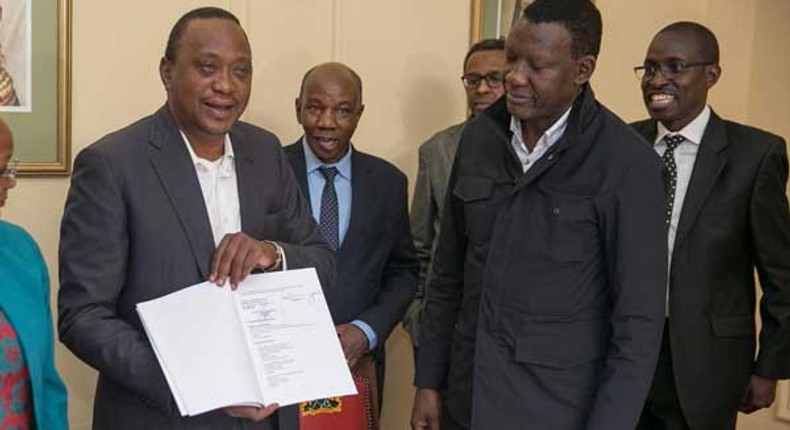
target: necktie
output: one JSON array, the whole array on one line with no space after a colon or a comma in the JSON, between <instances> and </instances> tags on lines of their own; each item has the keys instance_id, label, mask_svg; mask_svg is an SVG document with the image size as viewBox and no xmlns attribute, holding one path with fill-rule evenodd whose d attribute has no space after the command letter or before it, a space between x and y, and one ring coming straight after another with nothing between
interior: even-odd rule
<instances>
[{"instance_id":1,"label":"necktie","mask_svg":"<svg viewBox=\"0 0 790 430\"><path fill-rule=\"evenodd\" d=\"M666 169L664 180L665 180L665 188L667 200L667 206L666 223L670 224L672 216L677 180L677 168L674 155L674 150L686 139L681 135L666 135L663 139L667 146L662 158L664 164Z\"/></svg>"},{"instance_id":2,"label":"necktie","mask_svg":"<svg viewBox=\"0 0 790 430\"><path fill-rule=\"evenodd\" d=\"M324 167L319 168L325 179L325 184L322 191L319 230L330 245L333 250L337 250L339 246L339 227L338 200L334 184L334 179L338 173L337 167Z\"/></svg>"}]
</instances>

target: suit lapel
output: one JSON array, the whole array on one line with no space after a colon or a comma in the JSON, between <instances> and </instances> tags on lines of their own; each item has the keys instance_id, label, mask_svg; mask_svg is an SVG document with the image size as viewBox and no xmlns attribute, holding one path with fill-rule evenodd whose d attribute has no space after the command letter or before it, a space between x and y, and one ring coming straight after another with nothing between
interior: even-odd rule
<instances>
[{"instance_id":1,"label":"suit lapel","mask_svg":"<svg viewBox=\"0 0 790 430\"><path fill-rule=\"evenodd\" d=\"M176 126L171 119L166 107L162 107L156 114L157 119L152 130L149 142L156 150L151 152L151 161L155 171L177 215L187 237L195 259L203 278L208 278L211 255L215 248L209 220L204 201L195 170L184 142Z\"/></svg>"},{"instance_id":2,"label":"suit lapel","mask_svg":"<svg viewBox=\"0 0 790 430\"><path fill-rule=\"evenodd\" d=\"M256 176L255 170L260 167L256 166L254 158L249 150L249 142L240 134L232 130L231 133L231 141L235 157L235 165L239 200L242 232L243 231L249 234L262 232L262 226L257 225L257 221L262 219L261 215L265 212L265 208L261 206L260 189L253 181Z\"/></svg>"},{"instance_id":3,"label":"suit lapel","mask_svg":"<svg viewBox=\"0 0 790 430\"><path fill-rule=\"evenodd\" d=\"M374 201L376 192L375 189L376 185L374 180L371 179L372 172L359 154L355 149L352 153L351 164L352 178L351 182L352 188L351 214L348 229L338 252L338 253L345 252L356 243L358 237L364 233L366 223L370 222L370 215L375 209Z\"/></svg>"},{"instance_id":4,"label":"suit lapel","mask_svg":"<svg viewBox=\"0 0 790 430\"><path fill-rule=\"evenodd\" d=\"M675 244L676 248L680 246L690 231L704 203L712 189L727 160L722 152L728 145L724 122L712 111L710 119L700 144L699 151L693 169L681 212Z\"/></svg>"},{"instance_id":5,"label":"suit lapel","mask_svg":"<svg viewBox=\"0 0 790 430\"><path fill-rule=\"evenodd\" d=\"M300 188L310 207L311 203L309 188L307 178L306 162L304 150L301 139L289 146L286 151L289 157L296 178Z\"/></svg>"}]
</instances>

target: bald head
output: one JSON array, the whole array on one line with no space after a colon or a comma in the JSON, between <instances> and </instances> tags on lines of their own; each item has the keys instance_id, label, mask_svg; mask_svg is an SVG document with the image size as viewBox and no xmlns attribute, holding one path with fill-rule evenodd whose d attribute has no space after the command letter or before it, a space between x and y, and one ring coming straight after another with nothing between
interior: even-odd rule
<instances>
[{"instance_id":1,"label":"bald head","mask_svg":"<svg viewBox=\"0 0 790 430\"><path fill-rule=\"evenodd\" d=\"M313 67L304 74L301 84L299 98L304 97L306 85L316 80L322 81L327 80L336 82L341 81L345 81L353 87L355 96L359 104L362 104L362 81L358 74L352 69L344 64L336 62L328 62Z\"/></svg>"},{"instance_id":2,"label":"bald head","mask_svg":"<svg viewBox=\"0 0 790 430\"><path fill-rule=\"evenodd\" d=\"M6 175L6 169L13 153L13 139L11 131L5 122L0 117L0 208L5 206L6 200L8 195L8 191L15 186L16 182L13 175L9 176Z\"/></svg>"},{"instance_id":3,"label":"bald head","mask_svg":"<svg viewBox=\"0 0 790 430\"><path fill-rule=\"evenodd\" d=\"M0 168L4 167L11 157L13 152L13 137L10 129L3 119L0 117Z\"/></svg>"},{"instance_id":4,"label":"bald head","mask_svg":"<svg viewBox=\"0 0 790 430\"><path fill-rule=\"evenodd\" d=\"M694 44L702 61L719 64L719 47L718 42L713 32L706 27L696 22L685 21L681 21L670 24L659 31L656 36L671 33L680 36Z\"/></svg>"},{"instance_id":5,"label":"bald head","mask_svg":"<svg viewBox=\"0 0 790 430\"><path fill-rule=\"evenodd\" d=\"M326 164L336 163L348 153L351 139L364 109L362 102L362 86L360 76L347 66L339 63L324 63L310 69L304 75L299 96L296 100L296 109L297 119L304 129L305 140L316 157Z\"/></svg>"}]
</instances>

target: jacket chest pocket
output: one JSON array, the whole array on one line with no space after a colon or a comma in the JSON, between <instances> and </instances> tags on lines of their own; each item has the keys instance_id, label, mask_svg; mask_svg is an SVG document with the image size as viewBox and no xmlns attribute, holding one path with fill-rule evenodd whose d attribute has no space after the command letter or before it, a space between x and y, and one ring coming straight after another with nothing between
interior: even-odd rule
<instances>
[{"instance_id":1,"label":"jacket chest pocket","mask_svg":"<svg viewBox=\"0 0 790 430\"><path fill-rule=\"evenodd\" d=\"M492 209L491 209L494 185L493 179L474 177L459 177L452 191L455 198L458 199L463 207L465 233L472 242L485 242L490 232L490 220Z\"/></svg>"},{"instance_id":2,"label":"jacket chest pocket","mask_svg":"<svg viewBox=\"0 0 790 430\"><path fill-rule=\"evenodd\" d=\"M588 197L574 195L545 189L541 191L544 195L548 213L547 218L548 222L549 244L550 254L555 261L565 262L582 261L587 259L598 252L600 246L598 228L598 219L592 199Z\"/></svg>"}]
</instances>

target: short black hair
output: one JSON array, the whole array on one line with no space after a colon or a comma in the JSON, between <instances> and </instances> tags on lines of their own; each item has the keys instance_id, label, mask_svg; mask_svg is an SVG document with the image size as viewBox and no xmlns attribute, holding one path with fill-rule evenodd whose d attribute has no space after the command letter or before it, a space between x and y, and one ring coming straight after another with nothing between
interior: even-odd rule
<instances>
[{"instance_id":1,"label":"short black hair","mask_svg":"<svg viewBox=\"0 0 790 430\"><path fill-rule=\"evenodd\" d=\"M466 55L464 60L463 67L464 73L468 64L469 59L474 53L482 51L495 50L505 50L505 40L502 38L489 38L477 42L471 46Z\"/></svg>"},{"instance_id":2,"label":"short black hair","mask_svg":"<svg viewBox=\"0 0 790 430\"><path fill-rule=\"evenodd\" d=\"M333 63L340 67L350 75L358 92L359 98L358 102L361 106L363 103L363 87L361 78L357 72L347 65L340 63ZM312 67L305 72L302 78L299 94L299 100L303 97L306 82L310 75L319 67L334 64L332 63L323 63Z\"/></svg>"},{"instance_id":3,"label":"short black hair","mask_svg":"<svg viewBox=\"0 0 790 430\"><path fill-rule=\"evenodd\" d=\"M703 25L696 22L686 21L679 21L671 24L660 30L658 34L672 32L686 33L692 35L697 41L701 51L700 53L702 57L701 61L714 63L718 64L720 56L719 51L719 45L716 37L712 31Z\"/></svg>"},{"instance_id":4,"label":"short black hair","mask_svg":"<svg viewBox=\"0 0 790 430\"><path fill-rule=\"evenodd\" d=\"M525 8L522 17L533 23L558 23L566 27L571 34L572 38L571 55L576 59L582 56L591 55L597 58L600 50L602 31L602 19L599 11L591 0L537 0Z\"/></svg>"},{"instance_id":5,"label":"short black hair","mask_svg":"<svg viewBox=\"0 0 790 430\"><path fill-rule=\"evenodd\" d=\"M214 7L201 7L190 11L180 17L171 30L168 39L164 55L165 59L169 61L175 61L176 53L176 46L183 34L187 26L191 21L199 19L225 19L233 22L241 27L240 22L237 17L230 12L220 8Z\"/></svg>"}]
</instances>

